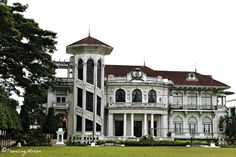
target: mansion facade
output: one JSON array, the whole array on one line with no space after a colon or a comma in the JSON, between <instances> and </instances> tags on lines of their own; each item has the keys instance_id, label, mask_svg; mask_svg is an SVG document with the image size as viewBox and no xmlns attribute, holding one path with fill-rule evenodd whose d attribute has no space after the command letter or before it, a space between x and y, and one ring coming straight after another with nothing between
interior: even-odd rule
<instances>
[{"instance_id":1,"label":"mansion facade","mask_svg":"<svg viewBox=\"0 0 236 157\"><path fill-rule=\"evenodd\" d=\"M55 87L48 91L48 101L45 108L54 108L56 114L66 117L65 125L62 126L67 130L68 138L75 135L96 136L102 139L121 139L134 138L149 135L157 139L164 140L170 137L177 139L189 139L194 137L196 139L216 139L220 137L223 130L219 125L219 118L227 114L225 103L227 93L225 90L231 88L227 85L214 79L209 75L203 75L197 72L169 71L164 71L154 70L146 66L120 65L104 65L104 57L112 52L112 47L90 36L85 38L67 46L66 52L72 55L69 62L56 62L58 69L67 69L67 76L54 80Z\"/></svg>"}]
</instances>

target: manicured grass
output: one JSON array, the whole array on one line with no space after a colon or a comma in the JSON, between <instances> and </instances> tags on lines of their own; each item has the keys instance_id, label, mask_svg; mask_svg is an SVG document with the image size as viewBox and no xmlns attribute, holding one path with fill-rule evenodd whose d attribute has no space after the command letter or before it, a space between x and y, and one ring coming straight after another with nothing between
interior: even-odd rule
<instances>
[{"instance_id":1,"label":"manicured grass","mask_svg":"<svg viewBox=\"0 0 236 157\"><path fill-rule=\"evenodd\" d=\"M0 153L0 157L22 157L20 156L29 157L236 157L236 148L200 148L194 147L196 148L176 147L111 147L92 147L86 146L88 147L76 146L67 146L63 147L31 147L13 148L9 149L16 152L10 152ZM23 151L30 151L24 155L23 155ZM34 151L34 153L31 152Z\"/></svg>"}]
</instances>

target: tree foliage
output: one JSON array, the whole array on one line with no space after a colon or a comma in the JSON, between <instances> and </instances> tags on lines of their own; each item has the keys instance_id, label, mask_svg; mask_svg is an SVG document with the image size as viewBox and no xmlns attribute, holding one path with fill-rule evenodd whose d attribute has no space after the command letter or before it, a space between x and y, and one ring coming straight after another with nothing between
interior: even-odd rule
<instances>
[{"instance_id":1,"label":"tree foliage","mask_svg":"<svg viewBox=\"0 0 236 157\"><path fill-rule=\"evenodd\" d=\"M51 54L56 50L55 46L56 42L55 40L56 36L56 33L46 30L41 29L38 24L32 19L28 19L23 16L23 12L27 9L27 6L16 3L10 6L0 4L0 77L1 81L5 90L9 91L13 91L19 94L19 92L16 87L20 87L27 88L29 91L31 88L36 89L47 89L50 85L50 80L53 79L53 75L55 72L55 65L51 59Z\"/></svg>"},{"instance_id":2,"label":"tree foliage","mask_svg":"<svg viewBox=\"0 0 236 157\"><path fill-rule=\"evenodd\" d=\"M24 105L22 105L21 108L20 116L22 124L23 132L25 133L29 132L30 126L30 118L29 113L26 106Z\"/></svg>"},{"instance_id":3,"label":"tree foliage","mask_svg":"<svg viewBox=\"0 0 236 157\"><path fill-rule=\"evenodd\" d=\"M44 127L44 132L47 133L51 134L55 134L56 130L56 122L54 108L52 107L50 107L48 111L47 119L46 120L46 124L45 122L43 129Z\"/></svg>"},{"instance_id":4,"label":"tree foliage","mask_svg":"<svg viewBox=\"0 0 236 157\"><path fill-rule=\"evenodd\" d=\"M0 88L0 130L21 130L22 128L20 119L19 115L16 110L16 105L17 107L18 103L16 100L9 98L7 94L6 94L2 88Z\"/></svg>"},{"instance_id":5,"label":"tree foliage","mask_svg":"<svg viewBox=\"0 0 236 157\"><path fill-rule=\"evenodd\" d=\"M225 130L225 139L228 143L229 144L236 144L236 116L230 116L232 117L224 116L226 117L221 117L219 125L222 126L224 126Z\"/></svg>"}]
</instances>

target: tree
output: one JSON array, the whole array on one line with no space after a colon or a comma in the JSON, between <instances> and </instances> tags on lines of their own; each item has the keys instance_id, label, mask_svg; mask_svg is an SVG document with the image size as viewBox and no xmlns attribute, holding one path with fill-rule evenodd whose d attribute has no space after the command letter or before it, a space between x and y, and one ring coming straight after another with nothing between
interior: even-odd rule
<instances>
[{"instance_id":1,"label":"tree","mask_svg":"<svg viewBox=\"0 0 236 157\"><path fill-rule=\"evenodd\" d=\"M50 107L48 111L47 119L46 120L46 124L45 122L43 129L44 127L44 132L47 133L51 134L55 134L56 130L56 121L55 117L54 108L52 107Z\"/></svg>"},{"instance_id":2,"label":"tree","mask_svg":"<svg viewBox=\"0 0 236 157\"><path fill-rule=\"evenodd\" d=\"M24 105L26 105L29 112L33 112L42 106L42 104L46 103L47 101L47 90L39 87L36 85L37 86L32 85L34 86L30 86L30 88L27 87L25 90L24 95Z\"/></svg>"},{"instance_id":3,"label":"tree","mask_svg":"<svg viewBox=\"0 0 236 157\"><path fill-rule=\"evenodd\" d=\"M232 117L224 116L226 117L221 117L219 124L219 127L223 127L224 125L225 130L224 132L225 136L225 140L230 144L236 144L236 116L230 116Z\"/></svg>"},{"instance_id":4,"label":"tree","mask_svg":"<svg viewBox=\"0 0 236 157\"><path fill-rule=\"evenodd\" d=\"M23 132L26 133L29 131L30 127L30 120L29 113L26 106L24 105L22 105L21 108L20 116L22 124Z\"/></svg>"},{"instance_id":5,"label":"tree","mask_svg":"<svg viewBox=\"0 0 236 157\"><path fill-rule=\"evenodd\" d=\"M9 92L13 91L19 94L19 92L16 87L21 87L28 90L32 88L37 89L46 89L51 85L50 80L53 79L53 74L54 76L56 66L51 59L51 54L56 50L55 46L56 42L55 40L56 36L56 33L46 30L41 29L38 24L32 19L26 19L23 15L28 6L19 4L20 3L14 3L13 6L9 6L0 4L0 81L1 81L5 91Z\"/></svg>"},{"instance_id":6,"label":"tree","mask_svg":"<svg viewBox=\"0 0 236 157\"><path fill-rule=\"evenodd\" d=\"M18 103L16 100L12 99L9 98L6 92L0 87L0 130L10 130L8 131L17 130L21 130L22 128L20 119L19 115L16 110L16 105L17 107Z\"/></svg>"}]
</instances>

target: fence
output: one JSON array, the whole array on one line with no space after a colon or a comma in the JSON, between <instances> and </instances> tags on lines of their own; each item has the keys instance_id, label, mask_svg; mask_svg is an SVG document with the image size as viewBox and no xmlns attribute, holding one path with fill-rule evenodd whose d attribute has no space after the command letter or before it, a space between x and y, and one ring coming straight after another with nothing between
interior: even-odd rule
<instances>
[{"instance_id":1,"label":"fence","mask_svg":"<svg viewBox=\"0 0 236 157\"><path fill-rule=\"evenodd\" d=\"M71 143L74 144L90 144L95 141L98 141L99 137L97 136L93 137L92 135L73 135L70 140Z\"/></svg>"},{"instance_id":2,"label":"fence","mask_svg":"<svg viewBox=\"0 0 236 157\"><path fill-rule=\"evenodd\" d=\"M5 130L0 130L0 147L1 149L5 147L10 147L10 144L11 140L12 139L8 138L7 139L6 132Z\"/></svg>"}]
</instances>

